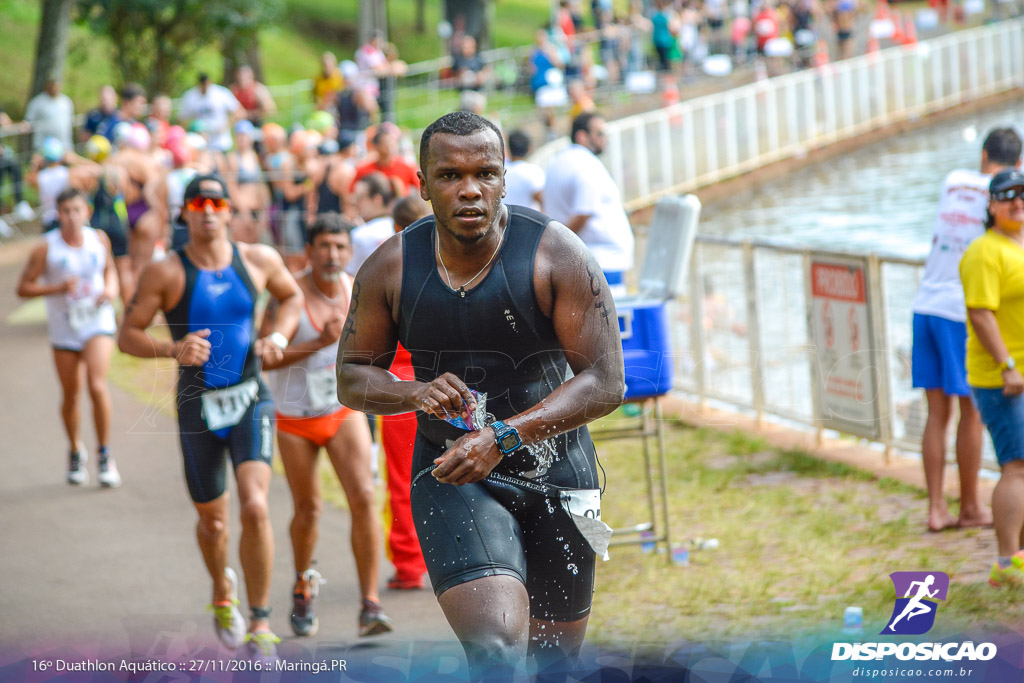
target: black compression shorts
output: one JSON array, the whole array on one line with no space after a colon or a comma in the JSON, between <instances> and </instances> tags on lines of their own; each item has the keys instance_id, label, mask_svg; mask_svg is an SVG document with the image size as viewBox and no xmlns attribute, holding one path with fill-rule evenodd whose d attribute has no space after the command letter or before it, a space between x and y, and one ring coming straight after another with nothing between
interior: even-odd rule
<instances>
[{"instance_id":1,"label":"black compression shorts","mask_svg":"<svg viewBox=\"0 0 1024 683\"><path fill-rule=\"evenodd\" d=\"M487 481L460 486L440 483L429 473L416 480L411 493L412 510L420 543L435 593L438 597L449 588L483 577L505 575L516 577L524 584L530 597L530 615L533 619L567 622L579 620L589 614L594 588L595 554L558 501L514 486ZM555 468L563 473L554 484L571 488L598 488L593 467L565 467L565 455ZM417 437L414 452L414 464L430 463L444 451ZM421 470L414 467L413 476Z\"/></svg>"},{"instance_id":2,"label":"black compression shorts","mask_svg":"<svg viewBox=\"0 0 1024 683\"><path fill-rule=\"evenodd\" d=\"M261 461L270 466L273 452L274 402L259 395L252 403L236 426L216 432L209 430L202 414L202 402L198 398L182 401L178 407L178 419L186 482L192 500L197 503L210 502L221 496L226 489L225 449L230 456L235 470L245 461Z\"/></svg>"}]
</instances>

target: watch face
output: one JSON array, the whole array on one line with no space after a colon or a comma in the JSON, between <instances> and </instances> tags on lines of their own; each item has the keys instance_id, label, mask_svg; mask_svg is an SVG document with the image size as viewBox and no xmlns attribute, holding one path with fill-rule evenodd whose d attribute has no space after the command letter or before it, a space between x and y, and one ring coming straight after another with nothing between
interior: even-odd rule
<instances>
[{"instance_id":1,"label":"watch face","mask_svg":"<svg viewBox=\"0 0 1024 683\"><path fill-rule=\"evenodd\" d=\"M507 452L517 447L520 443L518 435L514 432L508 432L499 439L499 445L502 450Z\"/></svg>"}]
</instances>

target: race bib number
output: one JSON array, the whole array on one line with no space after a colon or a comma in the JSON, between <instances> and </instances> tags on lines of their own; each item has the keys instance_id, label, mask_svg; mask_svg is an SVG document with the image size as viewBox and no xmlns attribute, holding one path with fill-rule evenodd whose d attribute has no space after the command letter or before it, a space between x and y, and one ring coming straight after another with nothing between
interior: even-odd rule
<instances>
[{"instance_id":1,"label":"race bib number","mask_svg":"<svg viewBox=\"0 0 1024 683\"><path fill-rule=\"evenodd\" d=\"M337 397L337 380L334 365L319 370L307 372L306 376L307 390L311 409L318 412L338 407L339 403Z\"/></svg>"},{"instance_id":2,"label":"race bib number","mask_svg":"<svg viewBox=\"0 0 1024 683\"><path fill-rule=\"evenodd\" d=\"M74 332L79 333L97 324L99 320L100 313L100 309L93 300L87 299L70 300L68 308L69 322L71 327Z\"/></svg>"},{"instance_id":3,"label":"race bib number","mask_svg":"<svg viewBox=\"0 0 1024 683\"><path fill-rule=\"evenodd\" d=\"M570 516L575 525L597 556L606 561L609 559L608 548L612 533L612 529L600 519L600 489L595 489L563 490L560 495L560 502L563 508Z\"/></svg>"},{"instance_id":4,"label":"race bib number","mask_svg":"<svg viewBox=\"0 0 1024 683\"><path fill-rule=\"evenodd\" d=\"M255 378L239 384L221 389L207 391L202 394L203 415L210 430L214 431L237 425L258 393L259 384Z\"/></svg>"},{"instance_id":5,"label":"race bib number","mask_svg":"<svg viewBox=\"0 0 1024 683\"><path fill-rule=\"evenodd\" d=\"M600 489L578 489L564 492L562 500L563 506L570 514L591 518L597 520L601 519L601 513Z\"/></svg>"}]
</instances>

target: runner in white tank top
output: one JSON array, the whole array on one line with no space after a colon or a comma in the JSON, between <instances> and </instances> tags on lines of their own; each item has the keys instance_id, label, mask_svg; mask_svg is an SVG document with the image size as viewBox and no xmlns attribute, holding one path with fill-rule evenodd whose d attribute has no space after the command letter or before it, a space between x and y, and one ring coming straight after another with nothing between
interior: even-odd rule
<instances>
[{"instance_id":1,"label":"runner in white tank top","mask_svg":"<svg viewBox=\"0 0 1024 683\"><path fill-rule=\"evenodd\" d=\"M42 279L46 284L58 286L70 279L74 279L74 284L67 293L47 295L45 300L51 346L58 349L80 352L89 340L98 335L114 336L116 326L113 305L105 295L105 272L107 268L109 244L101 239L97 230L84 225L81 229L81 244L72 247L64 239L63 230L53 230L43 236L46 246L46 264Z\"/></svg>"},{"instance_id":2,"label":"runner in white tank top","mask_svg":"<svg viewBox=\"0 0 1024 683\"><path fill-rule=\"evenodd\" d=\"M321 214L307 231L306 253L311 268L296 279L307 300L300 322L279 363L263 364L275 397L279 446L294 504L294 516L290 525L296 578L293 591L292 630L298 636L313 636L319 628L313 605L322 577L310 566L318 534L317 522L321 501L318 459L321 448L325 448L346 494L352 521L351 541L361 590L362 601L359 622L359 636L378 635L394 628L379 604L378 580L382 533L375 509L369 426L364 415L341 406L337 399L336 368L338 344L351 300L358 295L353 292L353 279L343 271L352 256L350 232L353 227L337 213ZM274 311L269 308L263 325L273 325Z\"/></svg>"},{"instance_id":3,"label":"runner in white tank top","mask_svg":"<svg viewBox=\"0 0 1024 683\"><path fill-rule=\"evenodd\" d=\"M105 487L119 487L121 479L113 460L107 452L112 407L106 377L114 345L115 319L111 302L118 292L118 283L109 240L105 234L85 225L90 213L85 195L78 190L67 189L55 199L60 228L45 235L33 250L20 278L17 292L22 298L45 296L50 337L57 373L63 390L62 417L70 446L67 482L78 486L88 482L88 473L84 466L87 454L79 438L78 397L80 390L80 364L85 364L99 450L98 481Z\"/></svg>"},{"instance_id":4,"label":"runner in white tank top","mask_svg":"<svg viewBox=\"0 0 1024 683\"><path fill-rule=\"evenodd\" d=\"M338 337L322 346L328 335L334 336L313 320L308 300L302 311L297 331L289 343L289 350L311 346L320 346L317 350L286 367L266 372L267 381L274 395L276 412L289 417L317 417L333 414L343 408L337 398L335 370L338 347ZM329 299L313 284L307 289L314 290L309 298L323 297L326 302L340 311L347 311L352 285L352 276L342 272L339 282L341 291L338 297ZM297 277L300 282L308 283L311 277L308 272Z\"/></svg>"}]
</instances>

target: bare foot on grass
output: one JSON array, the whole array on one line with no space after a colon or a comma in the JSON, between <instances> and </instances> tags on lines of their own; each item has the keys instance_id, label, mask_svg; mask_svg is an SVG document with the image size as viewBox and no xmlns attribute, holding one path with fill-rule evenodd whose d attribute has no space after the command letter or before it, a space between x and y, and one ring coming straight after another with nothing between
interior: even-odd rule
<instances>
[{"instance_id":1,"label":"bare foot on grass","mask_svg":"<svg viewBox=\"0 0 1024 683\"><path fill-rule=\"evenodd\" d=\"M990 510L982 508L970 511L961 510L956 526L961 529L974 528L982 528L991 527L993 523L993 519Z\"/></svg>"}]
</instances>

